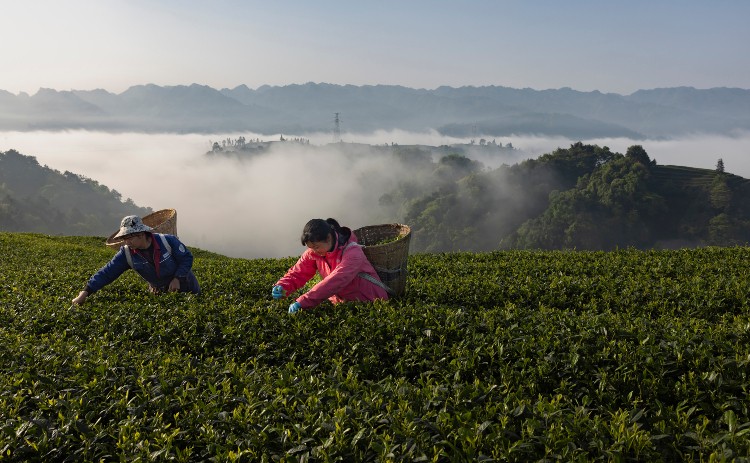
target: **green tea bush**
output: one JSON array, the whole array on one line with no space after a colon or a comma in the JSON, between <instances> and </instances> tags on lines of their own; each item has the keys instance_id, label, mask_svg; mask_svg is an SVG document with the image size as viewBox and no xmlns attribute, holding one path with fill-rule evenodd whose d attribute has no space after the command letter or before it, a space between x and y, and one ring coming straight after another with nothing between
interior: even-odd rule
<instances>
[{"instance_id":1,"label":"green tea bush","mask_svg":"<svg viewBox=\"0 0 750 463\"><path fill-rule=\"evenodd\" d=\"M709 248L677 251L555 252L513 251L478 254L418 254L410 257L407 294L397 300L323 306L291 316L285 311L289 301L273 301L269 289L295 259L232 259L197 249L194 268L204 292L197 296L178 294L151 295L132 271L79 306L69 305L90 275L113 256L101 239L0 233L0 461L431 461L747 461L750 450L750 340L748 248Z\"/></svg>"}]
</instances>

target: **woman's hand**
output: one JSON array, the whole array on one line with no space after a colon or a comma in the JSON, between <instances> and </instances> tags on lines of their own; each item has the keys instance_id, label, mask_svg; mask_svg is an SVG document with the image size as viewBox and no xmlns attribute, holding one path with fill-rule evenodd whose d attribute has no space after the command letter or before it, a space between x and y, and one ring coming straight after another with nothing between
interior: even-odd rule
<instances>
[{"instance_id":1,"label":"woman's hand","mask_svg":"<svg viewBox=\"0 0 750 463\"><path fill-rule=\"evenodd\" d=\"M72 300L72 304L77 305L83 304L87 298L89 294L86 290L80 292L78 296Z\"/></svg>"},{"instance_id":2,"label":"woman's hand","mask_svg":"<svg viewBox=\"0 0 750 463\"><path fill-rule=\"evenodd\" d=\"M284 297L285 293L284 289L281 285L277 285L272 288L272 297L275 299L280 299Z\"/></svg>"},{"instance_id":3,"label":"woman's hand","mask_svg":"<svg viewBox=\"0 0 750 463\"><path fill-rule=\"evenodd\" d=\"M289 314L293 314L298 312L301 308L301 307L300 303L295 301L295 302L290 305L288 311Z\"/></svg>"},{"instance_id":4,"label":"woman's hand","mask_svg":"<svg viewBox=\"0 0 750 463\"><path fill-rule=\"evenodd\" d=\"M175 292L179 291L180 287L180 282L177 278L173 278L170 283L168 289L169 292Z\"/></svg>"}]
</instances>

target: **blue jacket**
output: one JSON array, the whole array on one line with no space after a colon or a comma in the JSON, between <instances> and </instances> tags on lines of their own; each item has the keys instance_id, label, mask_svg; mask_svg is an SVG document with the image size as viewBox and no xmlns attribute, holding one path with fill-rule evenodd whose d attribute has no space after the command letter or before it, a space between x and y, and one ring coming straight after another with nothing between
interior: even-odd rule
<instances>
[{"instance_id":1,"label":"blue jacket","mask_svg":"<svg viewBox=\"0 0 750 463\"><path fill-rule=\"evenodd\" d=\"M175 236L166 234L163 235L171 247L171 253L166 249L162 249L163 246L158 234L152 234L152 239L154 255L154 265L141 255L141 250L128 249L132 256L133 268L141 277L153 286L161 290L166 290L172 279L177 277L180 281L180 291L188 291L196 293L200 291L196 278L192 272L193 256L189 249ZM125 252L127 248L123 246L109 262L89 279L86 288L90 295L116 280L123 273L130 268Z\"/></svg>"}]
</instances>

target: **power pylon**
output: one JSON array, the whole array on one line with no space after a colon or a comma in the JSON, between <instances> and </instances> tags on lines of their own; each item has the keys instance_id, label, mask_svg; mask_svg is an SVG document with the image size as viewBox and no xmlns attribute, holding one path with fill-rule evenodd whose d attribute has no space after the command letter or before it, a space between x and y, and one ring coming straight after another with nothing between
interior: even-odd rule
<instances>
[{"instance_id":1,"label":"power pylon","mask_svg":"<svg viewBox=\"0 0 750 463\"><path fill-rule=\"evenodd\" d=\"M339 114L341 113L336 112L334 118L334 125L333 138L334 143L337 143L341 141L340 132L340 119Z\"/></svg>"}]
</instances>

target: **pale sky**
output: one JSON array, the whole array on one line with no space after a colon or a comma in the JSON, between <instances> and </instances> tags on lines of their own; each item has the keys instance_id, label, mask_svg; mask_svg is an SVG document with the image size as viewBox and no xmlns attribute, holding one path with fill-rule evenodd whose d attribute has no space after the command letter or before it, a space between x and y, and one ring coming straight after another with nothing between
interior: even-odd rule
<instances>
[{"instance_id":1,"label":"pale sky","mask_svg":"<svg viewBox=\"0 0 750 463\"><path fill-rule=\"evenodd\" d=\"M302 84L307 82L361 85L387 84L430 89L445 85L454 87L491 85L542 90L570 87L576 90L629 94L639 89L685 86L700 88L731 87L750 89L750 0L517 0L380 0L374 1L337 0L0 0L0 90L33 94L40 88L87 90L100 88L119 94L131 86L151 83L163 86L201 84L218 89L248 86Z\"/></svg>"}]
</instances>

